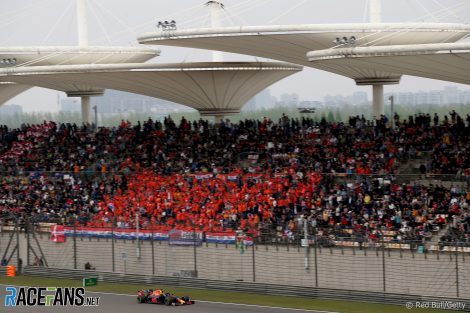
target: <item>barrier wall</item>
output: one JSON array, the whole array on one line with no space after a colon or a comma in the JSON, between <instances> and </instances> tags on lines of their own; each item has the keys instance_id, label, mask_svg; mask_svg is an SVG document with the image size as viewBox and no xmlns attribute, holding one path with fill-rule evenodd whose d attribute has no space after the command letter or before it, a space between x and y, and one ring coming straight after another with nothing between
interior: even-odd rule
<instances>
[{"instance_id":1,"label":"barrier wall","mask_svg":"<svg viewBox=\"0 0 470 313\"><path fill-rule=\"evenodd\" d=\"M98 271L145 275L189 277L211 280L236 281L362 291L450 297L470 298L470 257L469 253L439 252L420 253L410 250L347 247L343 248L310 248L306 256L304 248L297 246L288 246L258 245L241 250L232 245L203 243L202 246L174 246L162 241L113 240L109 238L75 238L69 238L63 243L52 242L48 234L37 234L37 240L45 256L49 267L82 270L87 262ZM4 250L9 233L0 233L0 253ZM28 245L26 234L20 233L20 246ZM30 244L33 249L38 250L37 243L30 238ZM35 259L30 252L30 266ZM23 248L21 258L26 261Z\"/></svg>"},{"instance_id":2,"label":"barrier wall","mask_svg":"<svg viewBox=\"0 0 470 313\"><path fill-rule=\"evenodd\" d=\"M351 301L356 301L404 306L411 302L429 303L430 302L438 303L447 302L458 304L460 309L464 311L470 311L470 301L466 299L420 295L409 295L389 293L355 291L347 290L292 286L246 282L234 282L175 277L127 274L95 271L73 270L39 267L25 267L25 274L33 276L74 279L81 279L85 277L95 277L100 281L106 282L132 284L142 286L139 288L152 288L163 285L178 287L204 289L222 291L229 291L270 295L293 296L320 299L335 299Z\"/></svg>"}]
</instances>

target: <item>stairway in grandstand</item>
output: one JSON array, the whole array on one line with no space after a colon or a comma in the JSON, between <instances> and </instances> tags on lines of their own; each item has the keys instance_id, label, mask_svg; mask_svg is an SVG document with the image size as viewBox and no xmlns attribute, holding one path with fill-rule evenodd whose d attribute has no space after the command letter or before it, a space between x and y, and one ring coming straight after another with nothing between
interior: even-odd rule
<instances>
[{"instance_id":1,"label":"stairway in grandstand","mask_svg":"<svg viewBox=\"0 0 470 313\"><path fill-rule=\"evenodd\" d=\"M431 238L428 242L429 246L437 246L439 243L441 237L445 235L448 231L450 227L450 224L443 226L439 231L435 233L433 231L433 235Z\"/></svg>"},{"instance_id":2,"label":"stairway in grandstand","mask_svg":"<svg viewBox=\"0 0 470 313\"><path fill-rule=\"evenodd\" d=\"M429 174L423 175L419 168L423 164L425 165L430 163L432 151L423 151L425 152L420 152L413 158L403 162L401 162L395 172L397 174L395 182L400 184L403 183L414 183L422 185L428 185L432 184L435 185L437 184L449 189L453 187L466 187L468 183L464 180L460 180L455 177L455 175L444 175L442 176Z\"/></svg>"},{"instance_id":3,"label":"stairway in grandstand","mask_svg":"<svg viewBox=\"0 0 470 313\"><path fill-rule=\"evenodd\" d=\"M401 162L396 171L395 171L397 175L396 180L397 183L408 183L422 179L421 174L419 167L423 164L427 164L431 157L431 152L425 152L420 152L413 158L408 159L407 161Z\"/></svg>"}]
</instances>

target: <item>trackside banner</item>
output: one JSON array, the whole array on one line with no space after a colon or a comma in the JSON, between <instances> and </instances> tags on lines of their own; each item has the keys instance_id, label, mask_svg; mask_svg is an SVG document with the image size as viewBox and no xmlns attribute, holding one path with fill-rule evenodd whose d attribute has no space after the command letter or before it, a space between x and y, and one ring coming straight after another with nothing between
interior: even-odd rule
<instances>
[{"instance_id":1,"label":"trackside banner","mask_svg":"<svg viewBox=\"0 0 470 313\"><path fill-rule=\"evenodd\" d=\"M104 238L114 238L119 239L134 240L138 238L142 240L171 241L171 244L182 245L193 245L194 243L193 232L183 231L161 231L141 230L137 233L135 229L103 228L75 227L75 231L73 227L63 227L63 231L61 227L60 229L62 234L62 230L66 237L73 237L75 233L75 237ZM236 233L213 233L209 232L205 234L205 242L209 243L226 244L236 244ZM196 244L201 245L204 234L200 232L196 232ZM244 237L243 240L245 245L249 246L253 244L252 238L248 237ZM57 228L51 228L51 235L57 232Z\"/></svg>"},{"instance_id":2,"label":"trackside banner","mask_svg":"<svg viewBox=\"0 0 470 313\"><path fill-rule=\"evenodd\" d=\"M203 237L203 233L201 232L191 232L174 229L169 231L169 245L191 246L195 245L199 246L202 245Z\"/></svg>"},{"instance_id":3,"label":"trackside banner","mask_svg":"<svg viewBox=\"0 0 470 313\"><path fill-rule=\"evenodd\" d=\"M236 234L235 232L233 233L207 233L206 236L206 242L210 243L225 244L235 244L236 242ZM252 238L248 237L244 236L246 237L243 237L244 245L249 246L253 245L253 241Z\"/></svg>"},{"instance_id":4,"label":"trackside banner","mask_svg":"<svg viewBox=\"0 0 470 313\"><path fill-rule=\"evenodd\" d=\"M153 240L158 240L163 241L168 240L169 234L165 231L140 230L137 234L136 230L130 229L125 229L99 228L95 228L77 227L75 230L76 237L82 237L105 238L109 238L113 237L117 239L124 239L133 240L138 238L142 240L151 240L153 235ZM74 227L65 227L64 231L66 237L74 237Z\"/></svg>"}]
</instances>

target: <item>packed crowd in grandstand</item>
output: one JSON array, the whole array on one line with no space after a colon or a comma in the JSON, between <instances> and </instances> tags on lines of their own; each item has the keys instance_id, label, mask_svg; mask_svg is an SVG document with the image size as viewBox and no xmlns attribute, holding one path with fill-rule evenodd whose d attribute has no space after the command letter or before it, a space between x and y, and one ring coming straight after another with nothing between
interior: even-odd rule
<instances>
[{"instance_id":1,"label":"packed crowd in grandstand","mask_svg":"<svg viewBox=\"0 0 470 313\"><path fill-rule=\"evenodd\" d=\"M217 126L203 120L190 122L183 118L178 125L169 117L162 122L150 120L134 125L124 120L119 127L94 129L90 127L46 122L40 125L24 125L18 129L0 128L0 211L4 215L29 216L38 221L60 220L64 223L100 227L135 228L137 214L141 229L197 229L201 231L222 232L240 229L256 237L264 233L276 233L287 238L300 231L304 220L321 235L377 241L386 232L391 233L394 241L418 240L429 236L434 229L448 227L452 230L443 240L470 241L470 192L465 188L414 183L404 184L395 182L397 171L403 163L427 152L430 157L421 168L423 174L443 174L468 179L470 166L470 115L463 118L451 111L450 119L446 117L440 122L438 115L421 114L402 120L396 114L393 128L385 116L373 123L360 116L350 117L348 124L317 122L310 118L294 119L284 115L277 123L267 118L259 121L249 119L232 124L228 119Z\"/></svg>"}]
</instances>

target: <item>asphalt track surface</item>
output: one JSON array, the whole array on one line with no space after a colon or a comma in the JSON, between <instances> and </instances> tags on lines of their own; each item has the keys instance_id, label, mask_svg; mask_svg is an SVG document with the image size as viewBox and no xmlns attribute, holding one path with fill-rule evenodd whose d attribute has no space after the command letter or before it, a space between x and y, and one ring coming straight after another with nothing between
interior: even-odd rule
<instances>
[{"instance_id":1,"label":"asphalt track surface","mask_svg":"<svg viewBox=\"0 0 470 313\"><path fill-rule=\"evenodd\" d=\"M11 313L34 313L38 312L43 313L69 312L118 313L175 312L202 313L217 313L221 312L234 313L298 313L306 312L311 313L326 313L323 311L319 311L292 309L277 308L260 306L232 304L214 302L196 301L196 305L169 307L163 305L141 304L137 303L135 296L123 295L104 293L86 292L86 297L100 297L100 301L99 306L93 307L55 307L35 306L27 307L23 306L13 307L5 307L5 297L6 293L4 285L0 285L0 312Z\"/></svg>"}]
</instances>

